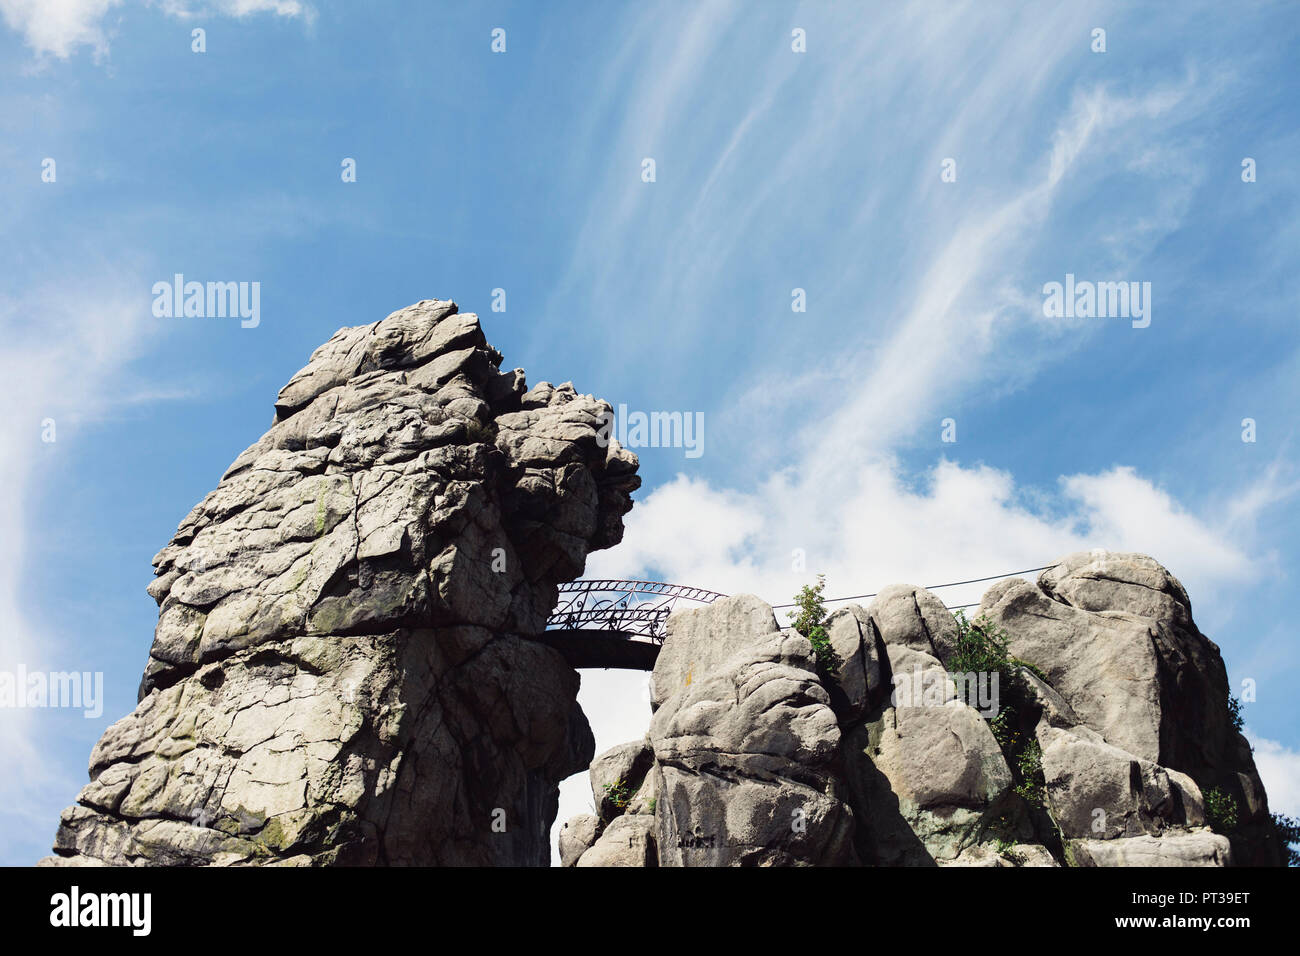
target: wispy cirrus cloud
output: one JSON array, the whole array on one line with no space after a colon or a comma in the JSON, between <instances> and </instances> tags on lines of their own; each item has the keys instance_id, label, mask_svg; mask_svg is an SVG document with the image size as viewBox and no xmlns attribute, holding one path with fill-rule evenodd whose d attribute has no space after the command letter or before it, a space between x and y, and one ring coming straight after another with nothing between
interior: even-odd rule
<instances>
[{"instance_id":1,"label":"wispy cirrus cloud","mask_svg":"<svg viewBox=\"0 0 1300 956\"><path fill-rule=\"evenodd\" d=\"M727 460L728 470L678 477L642 493L619 549L592 556L587 573L598 577L649 576L784 601L817 570L827 572L833 594L859 593L901 580L927 584L1041 565L1074 550L1097 547L1148 552L1167 562L1198 598L1255 584L1275 572L1255 530L1263 514L1296 491L1276 472L1257 477L1193 507L1115 452L1109 463L1082 465L1047 488L1019 484L1014 469L944 460L918 468L901 463L922 429L934 441L940 417L1024 388L1102 335L1097 322L1047 322L1042 315L1041 284L1071 271L1118 278L1143 276L1153 252L1183 228L1210 169L1202 154L1204 127L1228 101L1238 79L1210 64L1174 62L1135 81L1101 57L1088 61L1086 37L1100 21L1125 36L1123 11L1110 5L1032 8L916 4L877 11L868 30L845 8L746 15L674 22L679 41L648 16L623 35L659 65L644 71L625 57L606 81L624 99L625 126L588 146L612 157L606 177L597 181L557 301L599 314L621 287L634 284L645 322L610 339L608 362L644 351L659 356L651 395L693 391L710 420L710 455ZM582 692L599 725L633 727L645 707L625 675L593 674ZM670 373L704 351L723 368L725 395ZM634 174L642 156L659 157L658 182L643 185ZM794 284L807 289L809 312L791 315L787 295ZM953 605L977 601L986 584L943 593ZM790 53L790 27L808 27L808 54ZM700 76L702 59L727 84L667 79ZM940 162L955 156L959 180L941 183ZM718 90L746 89L743 110ZM714 336L717 326L746 328L743 336ZM584 788L567 782L566 800Z\"/></svg>"},{"instance_id":2,"label":"wispy cirrus cloud","mask_svg":"<svg viewBox=\"0 0 1300 956\"><path fill-rule=\"evenodd\" d=\"M155 343L146 326L152 319L144 299L109 270L102 274L56 284L36 284L18 294L0 298L0 333L6 344L0 355L0 399L6 410L0 425L0 542L0 671L80 670L72 654L77 636L46 634L31 601L29 543L41 530L32 526L32 506L43 472L56 466L51 456L75 437L78 426L113 415L124 403L139 404L174 397L174 392L136 385L127 367ZM49 759L52 726L50 710L4 709L0 714L0 836L30 840L35 826L50 828L49 807L73 793L78 783Z\"/></svg>"},{"instance_id":3,"label":"wispy cirrus cloud","mask_svg":"<svg viewBox=\"0 0 1300 956\"><path fill-rule=\"evenodd\" d=\"M1155 81L1128 87L1103 70L1091 81L1078 62L1094 19L1110 8L999 9L918 5L885 9L863 30L852 10L806 6L789 13L716 3L666 24L661 12L633 17L600 87L623 103L616 127L589 125L574 155L606 154L605 175L591 182L569 263L552 297L567 310L599 316L631 286L638 309L608 341L607 362L643 351L665 357L660 389L687 391L700 385L671 371L686 367L691 350L715 348L714 328L747 325L753 333L730 347L729 403L712 407L718 437L746 435L725 450L755 468L769 465L775 444L749 440L756 428L796 430L798 420L835 415L825 428L887 451L943 404L977 388L1015 389L1095 336L1095 326L1079 322L1066 331L1041 319L1043 260L1057 254L1062 268L1126 274L1179 227L1206 169L1190 154L1183 124L1219 104L1226 79L1213 71L1175 70ZM1158 213L1095 221L1073 208L1118 166L1127 166L1128 187L1157 202ZM767 261L771 284L731 285L727 276L749 277L756 260ZM788 296L795 285L806 290L810 310L791 316ZM643 156L657 159L657 182L643 184L637 174ZM792 25L807 27L808 53L789 50ZM1179 154L1176 172L1131 157ZM941 183L940 162L956 156L959 182ZM977 33L961 26L975 14L992 19ZM736 110L736 87L745 88L744 109ZM779 395L775 416L761 399Z\"/></svg>"}]
</instances>

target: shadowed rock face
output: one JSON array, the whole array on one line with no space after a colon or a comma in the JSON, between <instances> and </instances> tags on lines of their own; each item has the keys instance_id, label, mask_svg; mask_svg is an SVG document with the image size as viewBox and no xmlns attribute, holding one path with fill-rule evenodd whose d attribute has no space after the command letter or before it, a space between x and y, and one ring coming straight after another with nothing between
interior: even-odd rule
<instances>
[{"instance_id":1,"label":"shadowed rock face","mask_svg":"<svg viewBox=\"0 0 1300 956\"><path fill-rule=\"evenodd\" d=\"M455 303L425 300L372 325L339 330L280 392L271 429L240 456L154 560L159 620L135 711L109 728L91 753L90 782L63 816L50 864L547 864L558 781L586 766L595 750L590 729L575 700L579 678L556 651L518 636L541 632L560 583L581 575L588 552L616 544L638 480L636 456L596 439L607 403L544 383L527 392L522 370L503 373L473 314L458 314Z\"/></svg>"}]
</instances>

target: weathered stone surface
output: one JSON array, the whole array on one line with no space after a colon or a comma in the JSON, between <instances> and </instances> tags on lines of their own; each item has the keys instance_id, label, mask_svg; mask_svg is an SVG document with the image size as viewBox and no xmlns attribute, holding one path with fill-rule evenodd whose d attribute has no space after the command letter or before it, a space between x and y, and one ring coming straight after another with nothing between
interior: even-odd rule
<instances>
[{"instance_id":1,"label":"weathered stone surface","mask_svg":"<svg viewBox=\"0 0 1300 956\"><path fill-rule=\"evenodd\" d=\"M691 614L689 628L671 628L664 650L677 641L672 660L697 663L692 681L662 701L651 722L650 739L654 747L657 837L661 866L776 865L836 865L852 861L852 815L840 795L842 788L833 766L839 747L839 728L828 694L817 678L811 644L802 636L785 636L776 626L769 606L747 595ZM721 661L710 650L723 643L734 651Z\"/></svg>"},{"instance_id":2,"label":"weathered stone surface","mask_svg":"<svg viewBox=\"0 0 1300 956\"><path fill-rule=\"evenodd\" d=\"M968 846L953 860L937 860L940 867L972 867L981 868L1004 867L1060 867L1060 863L1042 846L1035 844L1012 844L1004 849L990 843L982 843Z\"/></svg>"},{"instance_id":3,"label":"weathered stone surface","mask_svg":"<svg viewBox=\"0 0 1300 956\"><path fill-rule=\"evenodd\" d=\"M558 839L558 846L561 865L565 867L573 867L578 860L595 842L599 833L600 819L592 814L582 814L569 819L561 828Z\"/></svg>"},{"instance_id":4,"label":"weathered stone surface","mask_svg":"<svg viewBox=\"0 0 1300 956\"><path fill-rule=\"evenodd\" d=\"M1070 731L1040 725L1037 736L1041 747L1047 804L1064 837L1102 839L1147 834L1158 835L1170 827L1203 826L1205 822L1201 793L1191 778L1109 745L1094 734L1090 740Z\"/></svg>"},{"instance_id":5,"label":"weathered stone surface","mask_svg":"<svg viewBox=\"0 0 1300 956\"><path fill-rule=\"evenodd\" d=\"M939 598L925 589L909 585L891 585L881 589L865 611L881 640L887 645L906 646L934 657L942 663L946 662L956 642L957 628L953 617Z\"/></svg>"},{"instance_id":6,"label":"weathered stone surface","mask_svg":"<svg viewBox=\"0 0 1300 956\"><path fill-rule=\"evenodd\" d=\"M965 807L982 811L1002 795L1012 780L996 741L983 720L971 707L955 702L938 708L921 706L892 709L879 721L868 724L873 762L891 781L891 789L907 804L921 810L936 807Z\"/></svg>"},{"instance_id":7,"label":"weathered stone surface","mask_svg":"<svg viewBox=\"0 0 1300 956\"><path fill-rule=\"evenodd\" d=\"M522 637L542 631L559 583L581 575L588 551L617 543L637 479L635 456L597 441L596 431L609 406L566 385L526 388L521 370L503 373L473 314L459 314L453 302L420 301L372 325L340 330L279 393L272 429L240 455L154 560L159 620L136 711L109 728L91 755L90 783L63 817L54 845L61 862L131 864L545 864L559 780L587 765L595 747L576 699L579 678L556 651Z\"/></svg>"},{"instance_id":8,"label":"weathered stone surface","mask_svg":"<svg viewBox=\"0 0 1300 956\"><path fill-rule=\"evenodd\" d=\"M476 320L448 302L424 301L371 326L340 330L279 393L272 429L240 455L154 560L158 624L135 711L109 727L91 754L90 781L62 816L50 865L546 864L559 780L589 764L597 812L570 819L559 835L563 866L833 865L1000 866L1216 866L1280 862L1250 749L1229 718L1227 677L1218 648L1197 630L1184 587L1151 557L1097 551L1068 556L1031 583L1005 580L987 591L980 612L1010 637L1002 700L983 713L960 700L946 668L956 665L958 624L935 595L907 584L884 588L868 608L840 608L825 623L840 671L818 669L809 641L778 624L770 606L748 594L673 615L654 671L649 735L593 758L594 738L576 701L578 676L558 652L536 641L561 583L582 574L589 551L617 544L637 479L635 457L596 438L609 406L566 385L527 387L521 370L503 373ZM1206 829L1212 787L1236 803L1239 822L1227 837Z\"/></svg>"},{"instance_id":9,"label":"weathered stone surface","mask_svg":"<svg viewBox=\"0 0 1300 956\"><path fill-rule=\"evenodd\" d=\"M652 867L657 865L655 822L653 817L642 815L627 815L616 818L608 825L590 849L583 853L576 863L576 867Z\"/></svg>"},{"instance_id":10,"label":"weathered stone surface","mask_svg":"<svg viewBox=\"0 0 1300 956\"><path fill-rule=\"evenodd\" d=\"M1230 841L1224 836L1204 831L1193 833L1156 837L1149 835L1109 840L1084 840L1071 842L1070 853L1074 865L1084 867L1143 866L1176 867L1220 867L1232 865Z\"/></svg>"},{"instance_id":11,"label":"weathered stone surface","mask_svg":"<svg viewBox=\"0 0 1300 956\"><path fill-rule=\"evenodd\" d=\"M1070 554L1040 574L1038 585L1047 594L1062 603L1088 611L1103 612L1120 610L1142 617L1165 620L1183 628L1192 627L1190 599L1180 582L1153 558L1142 554L1100 551L1089 551Z\"/></svg>"},{"instance_id":12,"label":"weathered stone surface","mask_svg":"<svg viewBox=\"0 0 1300 956\"><path fill-rule=\"evenodd\" d=\"M653 815L656 809L658 796L657 789L659 777L653 770L653 750L650 750L651 763L649 771L640 783L638 788L624 812L629 815Z\"/></svg>"},{"instance_id":13,"label":"weathered stone surface","mask_svg":"<svg viewBox=\"0 0 1300 956\"><path fill-rule=\"evenodd\" d=\"M1185 589L1163 566L1145 555L1092 551L1070 555L1040 575L1036 586L1015 578L997 583L984 595L980 611L1010 635L1010 653L1040 668L1056 699L1046 720L1083 738L1082 725L1106 744L1127 753L1138 769L1129 795L1145 794L1121 814L1125 833L1161 826L1179 818L1178 804L1187 810L1187 826L1200 816L1201 793L1215 787L1231 797L1238 808L1239 825L1231 837L1236 863L1273 864L1281 862L1270 839L1267 807L1248 743L1231 724L1228 709L1229 686L1219 648L1196 628ZM1122 758L1101 761L1099 748L1076 745L1054 757L1055 773L1065 773L1065 753L1082 779L1100 783L1099 774L1111 780L1089 808L1116 810L1115 799L1128 805L1121 779ZM1050 795L1054 802L1081 800L1080 788L1058 784ZM1160 805L1161 794L1170 789L1172 804Z\"/></svg>"},{"instance_id":14,"label":"weathered stone surface","mask_svg":"<svg viewBox=\"0 0 1300 956\"><path fill-rule=\"evenodd\" d=\"M958 624L933 594L908 585L885 588L869 608L843 607L826 620L827 635L844 664L837 675L817 669L807 640L777 625L767 604L745 595L673 616L659 664L649 738L654 760L635 798L620 816L606 808L607 833L581 856L581 865L649 865L645 820L653 817L658 866L846 864L977 867L1139 865L1210 865L1278 861L1257 828L1268 809L1247 748L1234 746L1218 649L1196 631L1182 586L1150 558L1102 554L1067 558L1034 585L1012 580L989 589L983 607L992 625L1006 630L1015 660L1003 664L996 698L969 707L946 669L956 664ZM641 778L645 752L636 742L609 751L593 767L593 788L599 802L605 782ZM1203 791L1208 781L1231 791L1247 824L1226 837L1207 830ZM1178 725L1185 708L1190 727Z\"/></svg>"},{"instance_id":15,"label":"weathered stone surface","mask_svg":"<svg viewBox=\"0 0 1300 956\"><path fill-rule=\"evenodd\" d=\"M1047 683L1059 693L1081 720L1115 745L1151 761L1159 762L1161 709L1155 673L1158 665L1147 622L1121 613L1095 614L1052 601L1047 595L1024 581L1016 579L996 585L986 594L980 610L1011 636L1010 652L1038 667L1046 676Z\"/></svg>"},{"instance_id":16,"label":"weathered stone surface","mask_svg":"<svg viewBox=\"0 0 1300 956\"><path fill-rule=\"evenodd\" d=\"M881 666L881 644L867 612L857 605L850 605L832 612L826 622L827 635L833 649L842 662L839 671L828 684L832 705L842 724L856 722L886 693Z\"/></svg>"},{"instance_id":17,"label":"weathered stone surface","mask_svg":"<svg viewBox=\"0 0 1300 956\"><path fill-rule=\"evenodd\" d=\"M654 669L652 680L652 708L658 708L671 696L689 688L693 681L710 672L734 654L760 640L778 638L781 631L771 607L753 595L741 594L722 599L705 608L680 610L671 615L667 624L665 640Z\"/></svg>"},{"instance_id":18,"label":"weathered stone surface","mask_svg":"<svg viewBox=\"0 0 1300 956\"><path fill-rule=\"evenodd\" d=\"M1086 552L1070 556L1041 575L1038 588L1016 578L998 583L985 596L980 609L1012 635L1011 652L1039 667L1080 718L1114 744L1144 758L1189 772L1220 763L1229 748L1226 674L1217 648L1195 629L1186 595L1181 585L1152 559L1139 555Z\"/></svg>"},{"instance_id":19,"label":"weathered stone surface","mask_svg":"<svg viewBox=\"0 0 1300 956\"><path fill-rule=\"evenodd\" d=\"M929 865L934 861L952 860L975 842L1003 809L1014 779L986 722L974 709L955 699L955 690L938 660L909 643L885 645L891 675L905 675L910 681L900 685L886 710L855 728L845 737L845 766L859 828L859 853L876 865ZM926 694L932 688L943 688L938 696Z\"/></svg>"},{"instance_id":20,"label":"weathered stone surface","mask_svg":"<svg viewBox=\"0 0 1300 956\"><path fill-rule=\"evenodd\" d=\"M653 764L653 752L648 742L643 739L618 745L602 753L592 761L589 771L593 799L602 823L606 823L627 810L633 797L639 793ZM625 798L621 807L618 798L620 794Z\"/></svg>"}]
</instances>

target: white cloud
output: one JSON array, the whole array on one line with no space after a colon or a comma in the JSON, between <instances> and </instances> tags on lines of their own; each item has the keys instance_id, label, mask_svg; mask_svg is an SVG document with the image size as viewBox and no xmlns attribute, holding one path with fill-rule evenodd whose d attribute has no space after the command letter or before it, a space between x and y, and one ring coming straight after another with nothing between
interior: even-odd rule
<instances>
[{"instance_id":1,"label":"white cloud","mask_svg":"<svg viewBox=\"0 0 1300 956\"><path fill-rule=\"evenodd\" d=\"M65 60L77 47L90 46L98 57L107 51L108 42L103 21L110 10L121 5L122 0L0 0L0 11L7 26L23 34L28 45L38 54L50 54Z\"/></svg>"},{"instance_id":2,"label":"white cloud","mask_svg":"<svg viewBox=\"0 0 1300 956\"><path fill-rule=\"evenodd\" d=\"M97 59L108 52L111 26L106 23L110 11L122 7L124 0L0 0L0 13L8 27L22 34L27 44L39 56L51 55L64 60L81 47L90 47ZM182 19L190 19L200 16L226 16L241 18L260 13L269 13L280 16L312 18L314 9L299 0L143 0L137 4L158 7L167 15Z\"/></svg>"},{"instance_id":3,"label":"white cloud","mask_svg":"<svg viewBox=\"0 0 1300 956\"><path fill-rule=\"evenodd\" d=\"M1221 526L1180 506L1172 496L1128 467L1062 477L1054 490L1018 489L1012 474L982 465L967 467L944 459L914 482L891 457L871 459L843 449L828 453L829 467L814 470L790 469L771 476L751 493L715 487L709 482L681 475L642 498L626 518L625 540L617 548L591 555L585 576L595 578L650 578L734 593L753 592L774 604L784 603L817 572L827 573L829 597L864 594L896 582L931 585L1044 566L1071 552L1099 547L1148 553L1165 563L1193 593L1249 579L1257 570L1246 550ZM579 700L598 734L598 751L645 734L651 714L641 675L615 671L585 671ZM1271 799L1275 780L1279 781L1278 807L1295 806L1300 755L1281 749L1261 755L1256 755ZM557 824L590 809L589 775L581 773L563 783ZM936 592L951 607L977 602L989 584L980 583ZM792 570L792 552L798 547L806 553L806 571Z\"/></svg>"},{"instance_id":4,"label":"white cloud","mask_svg":"<svg viewBox=\"0 0 1300 956\"><path fill-rule=\"evenodd\" d=\"M1254 736L1247 727L1245 734L1253 747L1255 764L1268 796L1270 810L1300 818L1300 751L1287 747L1279 742Z\"/></svg>"},{"instance_id":5,"label":"white cloud","mask_svg":"<svg viewBox=\"0 0 1300 956\"><path fill-rule=\"evenodd\" d=\"M1210 581L1244 580L1255 569L1243 550L1234 545L1221 526L1205 523L1184 511L1170 495L1137 475L1132 468L1118 467L1100 475L1078 475L1063 479L1065 494L1080 503L1086 514L1092 537L1114 550L1147 550L1172 564L1185 562L1195 578ZM1252 501L1255 508L1263 507L1265 500Z\"/></svg>"},{"instance_id":6,"label":"white cloud","mask_svg":"<svg viewBox=\"0 0 1300 956\"><path fill-rule=\"evenodd\" d=\"M1183 509L1169 494L1128 468L1120 466L1098 474L1063 476L1056 490L1018 489L1012 474L983 465L967 467L944 459L914 480L891 458L858 460L845 456L837 474L791 470L772 475L754 492L736 492L680 475L642 499L627 517L625 541L617 548L590 557L587 574L594 577L657 577L731 593L744 590L781 604L816 572L826 572L830 594L864 594L890 583L934 584L1045 565L1072 551L1100 547L1147 552L1163 560L1191 588L1247 579L1257 569L1245 551L1215 523ZM987 584L943 593L950 605L977 602ZM791 567L795 548L804 551L806 571Z\"/></svg>"}]
</instances>

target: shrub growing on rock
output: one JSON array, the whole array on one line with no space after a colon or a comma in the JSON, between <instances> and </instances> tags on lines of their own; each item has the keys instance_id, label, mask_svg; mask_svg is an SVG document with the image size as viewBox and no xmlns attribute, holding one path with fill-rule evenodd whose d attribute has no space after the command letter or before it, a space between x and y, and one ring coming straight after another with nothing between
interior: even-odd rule
<instances>
[{"instance_id":1,"label":"shrub growing on rock","mask_svg":"<svg viewBox=\"0 0 1300 956\"><path fill-rule=\"evenodd\" d=\"M804 585L795 597L795 610L788 613L792 628L811 642L819 669L832 676L839 674L843 662L833 648L824 624L828 615L824 601L825 576L819 573L816 585Z\"/></svg>"},{"instance_id":2,"label":"shrub growing on rock","mask_svg":"<svg viewBox=\"0 0 1300 956\"><path fill-rule=\"evenodd\" d=\"M1244 726L1244 718L1241 710L1242 706L1241 701L1234 695L1230 695L1228 699L1228 707L1230 723L1234 730L1241 732Z\"/></svg>"},{"instance_id":3,"label":"shrub growing on rock","mask_svg":"<svg viewBox=\"0 0 1300 956\"><path fill-rule=\"evenodd\" d=\"M1280 854L1285 861L1287 866L1294 867L1300 866L1300 850L1296 850L1296 845L1300 845L1300 820L1274 811L1271 816L1275 834L1278 841Z\"/></svg>"},{"instance_id":4,"label":"shrub growing on rock","mask_svg":"<svg viewBox=\"0 0 1300 956\"><path fill-rule=\"evenodd\" d=\"M1040 746L1032 734L1022 732L1017 702L1023 707L1028 701L1027 687L1021 673L1023 668L1042 676L1034 666L1009 655L1009 637L1005 632L983 616L971 621L959 610L953 615L957 625L956 646L946 665L951 673L998 673L1000 705L996 714L989 719L989 726L1004 754L1016 780L1014 790L1032 807L1038 808L1043 806L1044 781Z\"/></svg>"},{"instance_id":5,"label":"shrub growing on rock","mask_svg":"<svg viewBox=\"0 0 1300 956\"><path fill-rule=\"evenodd\" d=\"M1226 834L1235 828L1238 821L1237 806L1233 797L1218 787L1212 787L1204 790L1204 805L1207 822L1216 833Z\"/></svg>"}]
</instances>

